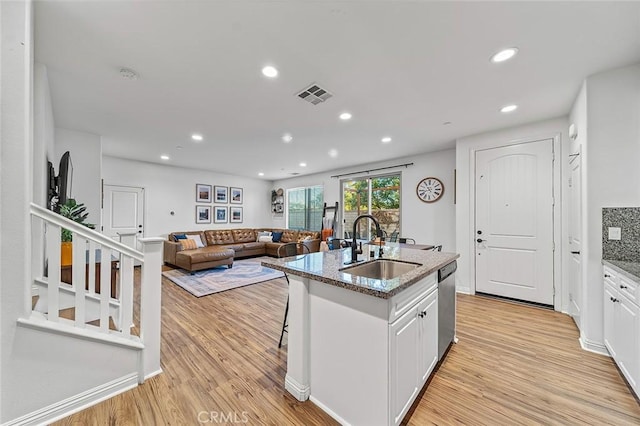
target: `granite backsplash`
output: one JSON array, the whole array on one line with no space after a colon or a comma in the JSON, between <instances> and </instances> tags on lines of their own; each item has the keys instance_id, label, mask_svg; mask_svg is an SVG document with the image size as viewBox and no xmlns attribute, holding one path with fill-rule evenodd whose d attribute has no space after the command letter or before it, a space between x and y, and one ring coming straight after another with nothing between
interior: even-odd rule
<instances>
[{"instance_id":1,"label":"granite backsplash","mask_svg":"<svg viewBox=\"0 0 640 426\"><path fill-rule=\"evenodd\" d=\"M608 260L616 260L632 262L640 262L640 208L632 207L626 208L602 208L602 258ZM608 240L608 231L609 227L621 227L621 240Z\"/></svg>"}]
</instances>

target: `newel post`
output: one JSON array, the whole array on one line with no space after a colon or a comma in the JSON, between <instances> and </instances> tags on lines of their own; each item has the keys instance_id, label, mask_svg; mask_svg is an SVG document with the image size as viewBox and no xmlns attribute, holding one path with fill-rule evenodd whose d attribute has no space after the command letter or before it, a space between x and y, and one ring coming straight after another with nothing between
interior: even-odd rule
<instances>
[{"instance_id":1,"label":"newel post","mask_svg":"<svg viewBox=\"0 0 640 426\"><path fill-rule=\"evenodd\" d=\"M143 351L139 376L139 382L142 383L145 379L161 373L160 358L161 330L161 278L163 238L142 238L138 240L141 244L144 257L144 262L141 273L140 330L140 337L145 347Z\"/></svg>"}]
</instances>

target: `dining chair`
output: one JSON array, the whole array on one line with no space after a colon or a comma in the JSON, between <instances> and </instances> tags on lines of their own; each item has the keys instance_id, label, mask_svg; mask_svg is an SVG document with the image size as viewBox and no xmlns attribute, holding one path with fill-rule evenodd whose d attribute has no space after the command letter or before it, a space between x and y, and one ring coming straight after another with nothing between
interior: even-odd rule
<instances>
[{"instance_id":1,"label":"dining chair","mask_svg":"<svg viewBox=\"0 0 640 426\"><path fill-rule=\"evenodd\" d=\"M398 233L399 232L396 231L392 232L388 239L386 239L387 241L392 242L397 242L398 238Z\"/></svg>"},{"instance_id":2,"label":"dining chair","mask_svg":"<svg viewBox=\"0 0 640 426\"><path fill-rule=\"evenodd\" d=\"M281 245L278 249L277 254L278 258L282 258L287 257L296 256L300 254L305 255L310 253L309 248L305 244L301 243L292 242ZM287 301L286 303L281 334L279 341L278 348L281 348L282 344L283 337L285 332L288 332L288 317L289 301L289 297L287 294ZM288 287L289 285L289 281L287 273L285 271L284 276L287 282Z\"/></svg>"},{"instance_id":3,"label":"dining chair","mask_svg":"<svg viewBox=\"0 0 640 426\"><path fill-rule=\"evenodd\" d=\"M441 252L442 250L442 245L437 245L432 248L432 251L436 251Z\"/></svg>"}]
</instances>

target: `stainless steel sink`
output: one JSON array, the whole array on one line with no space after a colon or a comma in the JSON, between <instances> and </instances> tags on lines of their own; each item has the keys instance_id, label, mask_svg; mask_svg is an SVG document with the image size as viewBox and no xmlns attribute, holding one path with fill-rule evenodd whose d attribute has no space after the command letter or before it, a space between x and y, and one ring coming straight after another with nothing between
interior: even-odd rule
<instances>
[{"instance_id":1,"label":"stainless steel sink","mask_svg":"<svg viewBox=\"0 0 640 426\"><path fill-rule=\"evenodd\" d=\"M384 280L395 278L409 272L422 265L417 263L405 262L387 259L380 259L362 264L341 269L341 272L363 277Z\"/></svg>"}]
</instances>

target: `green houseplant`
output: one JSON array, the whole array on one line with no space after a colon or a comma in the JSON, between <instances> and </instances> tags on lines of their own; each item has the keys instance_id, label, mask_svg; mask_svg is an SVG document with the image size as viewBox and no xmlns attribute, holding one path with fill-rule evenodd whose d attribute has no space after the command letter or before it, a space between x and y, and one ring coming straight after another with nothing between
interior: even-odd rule
<instances>
[{"instance_id":1,"label":"green houseplant","mask_svg":"<svg viewBox=\"0 0 640 426\"><path fill-rule=\"evenodd\" d=\"M88 215L86 212L86 206L81 203L77 203L75 199L68 199L66 203L60 206L59 214L64 217L94 230L96 225L86 222ZM63 266L72 264L72 231L63 227L61 230L61 263Z\"/></svg>"}]
</instances>

